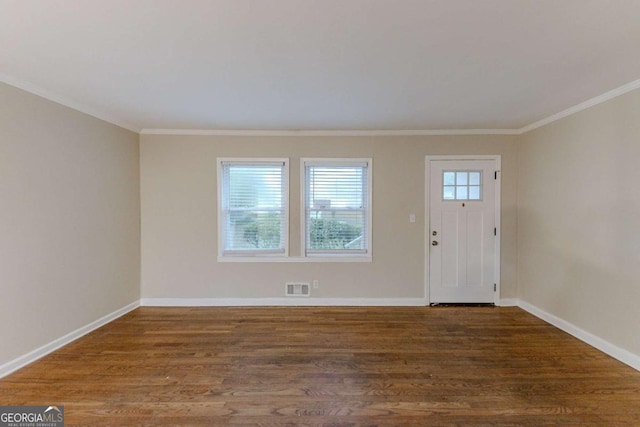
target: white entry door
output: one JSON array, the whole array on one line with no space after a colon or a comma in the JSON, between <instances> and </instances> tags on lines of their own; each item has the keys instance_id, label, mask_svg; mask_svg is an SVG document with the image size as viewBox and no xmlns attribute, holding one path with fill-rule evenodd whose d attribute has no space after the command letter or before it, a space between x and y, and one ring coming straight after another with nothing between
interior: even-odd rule
<instances>
[{"instance_id":1,"label":"white entry door","mask_svg":"<svg viewBox=\"0 0 640 427\"><path fill-rule=\"evenodd\" d=\"M496 258L499 251L498 224L496 207L498 182L499 158L488 159L450 160L435 160L427 158L429 203L428 246L428 290L430 303L497 303L497 267Z\"/></svg>"}]
</instances>

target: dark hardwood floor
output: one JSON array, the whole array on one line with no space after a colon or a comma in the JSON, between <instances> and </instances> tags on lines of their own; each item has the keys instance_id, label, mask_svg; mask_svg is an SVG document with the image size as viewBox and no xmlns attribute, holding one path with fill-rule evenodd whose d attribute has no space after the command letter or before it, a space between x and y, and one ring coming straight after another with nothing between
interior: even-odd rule
<instances>
[{"instance_id":1,"label":"dark hardwood floor","mask_svg":"<svg viewBox=\"0 0 640 427\"><path fill-rule=\"evenodd\" d=\"M1 405L65 405L66 426L223 426L227 425L308 426L640 426L640 373L517 308L470 307L318 308L147 308L138 309L0 381Z\"/></svg>"}]
</instances>

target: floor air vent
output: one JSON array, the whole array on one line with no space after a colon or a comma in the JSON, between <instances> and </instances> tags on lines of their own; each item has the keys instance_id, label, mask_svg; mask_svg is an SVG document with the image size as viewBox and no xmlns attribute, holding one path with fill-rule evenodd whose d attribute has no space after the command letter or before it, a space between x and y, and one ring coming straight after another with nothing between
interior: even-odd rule
<instances>
[{"instance_id":1,"label":"floor air vent","mask_svg":"<svg viewBox=\"0 0 640 427\"><path fill-rule=\"evenodd\" d=\"M285 296L310 296L310 283L295 283L291 282L285 284Z\"/></svg>"}]
</instances>

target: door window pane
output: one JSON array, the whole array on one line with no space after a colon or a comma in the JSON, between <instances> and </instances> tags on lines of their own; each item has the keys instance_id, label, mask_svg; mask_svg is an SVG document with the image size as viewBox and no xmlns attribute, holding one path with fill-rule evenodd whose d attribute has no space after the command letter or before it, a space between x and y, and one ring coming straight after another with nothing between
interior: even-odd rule
<instances>
[{"instance_id":1,"label":"door window pane","mask_svg":"<svg viewBox=\"0 0 640 427\"><path fill-rule=\"evenodd\" d=\"M453 172L444 172L443 177L443 182L445 186L455 185L455 173Z\"/></svg>"},{"instance_id":2,"label":"door window pane","mask_svg":"<svg viewBox=\"0 0 640 427\"><path fill-rule=\"evenodd\" d=\"M445 186L443 192L443 199L448 200L455 200L455 186Z\"/></svg>"},{"instance_id":3,"label":"door window pane","mask_svg":"<svg viewBox=\"0 0 640 427\"><path fill-rule=\"evenodd\" d=\"M469 189L469 200L480 200L480 187L478 186L470 186Z\"/></svg>"},{"instance_id":4,"label":"door window pane","mask_svg":"<svg viewBox=\"0 0 640 427\"><path fill-rule=\"evenodd\" d=\"M457 186L456 189L456 200L467 200L468 198L468 188L465 186Z\"/></svg>"},{"instance_id":5,"label":"door window pane","mask_svg":"<svg viewBox=\"0 0 640 427\"><path fill-rule=\"evenodd\" d=\"M478 172L470 172L469 175L469 185L473 185L476 186L480 185L480 173Z\"/></svg>"},{"instance_id":6,"label":"door window pane","mask_svg":"<svg viewBox=\"0 0 640 427\"><path fill-rule=\"evenodd\" d=\"M457 172L456 175L456 185L460 186L461 185L467 185L467 181L468 173L466 172Z\"/></svg>"},{"instance_id":7,"label":"door window pane","mask_svg":"<svg viewBox=\"0 0 640 427\"><path fill-rule=\"evenodd\" d=\"M482 200L482 171L473 171L459 170L457 171L444 171L443 174L442 199L447 201L456 200Z\"/></svg>"}]
</instances>

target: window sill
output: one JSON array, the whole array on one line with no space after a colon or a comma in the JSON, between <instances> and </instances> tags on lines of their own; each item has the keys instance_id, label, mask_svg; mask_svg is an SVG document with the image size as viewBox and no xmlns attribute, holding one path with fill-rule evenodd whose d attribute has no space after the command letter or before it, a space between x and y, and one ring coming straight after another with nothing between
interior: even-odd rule
<instances>
[{"instance_id":1,"label":"window sill","mask_svg":"<svg viewBox=\"0 0 640 427\"><path fill-rule=\"evenodd\" d=\"M229 256L223 257L219 256L217 259L218 262L237 262L246 263L255 262L278 263L314 263L318 262L323 263L372 263L372 256L320 256L298 257L287 257L283 256L279 257L273 256L252 256L248 257L236 256Z\"/></svg>"}]
</instances>

